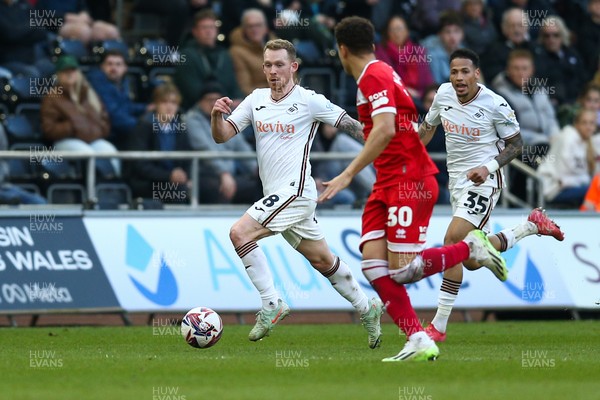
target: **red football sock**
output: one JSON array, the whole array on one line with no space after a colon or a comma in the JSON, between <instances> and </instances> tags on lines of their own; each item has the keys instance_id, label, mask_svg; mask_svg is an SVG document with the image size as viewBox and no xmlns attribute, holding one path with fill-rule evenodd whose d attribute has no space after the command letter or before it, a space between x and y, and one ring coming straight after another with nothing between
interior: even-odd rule
<instances>
[{"instance_id":1,"label":"red football sock","mask_svg":"<svg viewBox=\"0 0 600 400\"><path fill-rule=\"evenodd\" d=\"M386 306L386 310L393 320L402 330L406 334L407 338L417 332L424 330L411 304L406 288L401 284L394 281L388 276L384 276L377 279L370 283L377 292Z\"/></svg>"},{"instance_id":2,"label":"red football sock","mask_svg":"<svg viewBox=\"0 0 600 400\"><path fill-rule=\"evenodd\" d=\"M470 251L469 247L466 243L462 241L458 243L437 248L429 248L420 253L424 263L423 274L422 278L441 272L448 268L450 268L468 259L470 255Z\"/></svg>"}]
</instances>

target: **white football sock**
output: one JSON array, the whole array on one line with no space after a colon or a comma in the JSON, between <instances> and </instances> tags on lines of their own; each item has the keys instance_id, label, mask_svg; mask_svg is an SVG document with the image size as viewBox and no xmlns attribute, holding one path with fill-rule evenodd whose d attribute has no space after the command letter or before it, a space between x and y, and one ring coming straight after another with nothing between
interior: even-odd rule
<instances>
[{"instance_id":1,"label":"white football sock","mask_svg":"<svg viewBox=\"0 0 600 400\"><path fill-rule=\"evenodd\" d=\"M526 237L537 233L537 228L533 222L527 221L524 222L519 224L512 228L505 229L495 234L491 234L487 236L491 236L494 235L498 237L501 243L501 247L500 251L502 252L506 251L510 249L519 241Z\"/></svg>"},{"instance_id":2,"label":"white football sock","mask_svg":"<svg viewBox=\"0 0 600 400\"><path fill-rule=\"evenodd\" d=\"M276 308L280 297L275 288L270 270L264 253L257 244L253 241L236 248L236 252L241 259L248 275L253 284L259 292L261 297L263 309L272 310Z\"/></svg>"},{"instance_id":3,"label":"white football sock","mask_svg":"<svg viewBox=\"0 0 600 400\"><path fill-rule=\"evenodd\" d=\"M443 277L442 283L438 297L438 306L436 314L432 321L432 323L437 330L441 333L445 333L447 328L447 324L454 304L457 297L461 282L457 282Z\"/></svg>"},{"instance_id":4,"label":"white football sock","mask_svg":"<svg viewBox=\"0 0 600 400\"><path fill-rule=\"evenodd\" d=\"M330 282L336 291L351 303L354 307L361 315L367 312L369 308L368 299L353 276L347 264L343 262L340 258L336 256L333 264L330 269L322 273Z\"/></svg>"}]
</instances>

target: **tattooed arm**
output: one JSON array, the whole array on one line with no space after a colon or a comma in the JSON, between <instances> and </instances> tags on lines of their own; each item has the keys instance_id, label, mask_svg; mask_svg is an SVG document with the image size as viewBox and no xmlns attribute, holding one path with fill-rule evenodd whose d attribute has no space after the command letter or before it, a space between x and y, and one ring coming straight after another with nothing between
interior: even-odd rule
<instances>
[{"instance_id":1,"label":"tattooed arm","mask_svg":"<svg viewBox=\"0 0 600 400\"><path fill-rule=\"evenodd\" d=\"M423 144L426 145L429 143L433 136L436 130L437 126L431 125L426 122L424 122L419 126L418 131L419 137Z\"/></svg>"},{"instance_id":2,"label":"tattooed arm","mask_svg":"<svg viewBox=\"0 0 600 400\"><path fill-rule=\"evenodd\" d=\"M347 133L364 145L364 137L362 124L358 121L346 114L341 120L337 126L339 130Z\"/></svg>"},{"instance_id":3,"label":"tattooed arm","mask_svg":"<svg viewBox=\"0 0 600 400\"><path fill-rule=\"evenodd\" d=\"M501 168L517 157L522 153L523 145L523 141L520 133L518 133L505 141L505 148L495 158Z\"/></svg>"},{"instance_id":4,"label":"tattooed arm","mask_svg":"<svg viewBox=\"0 0 600 400\"><path fill-rule=\"evenodd\" d=\"M518 133L505 141L505 148L496 156L494 160L489 162L485 165L474 168L467 172L467 178L473 182L477 186L483 183L491 173L504 166L521 154L523 145L523 142L520 133ZM495 168L495 163L497 163L497 168Z\"/></svg>"}]
</instances>

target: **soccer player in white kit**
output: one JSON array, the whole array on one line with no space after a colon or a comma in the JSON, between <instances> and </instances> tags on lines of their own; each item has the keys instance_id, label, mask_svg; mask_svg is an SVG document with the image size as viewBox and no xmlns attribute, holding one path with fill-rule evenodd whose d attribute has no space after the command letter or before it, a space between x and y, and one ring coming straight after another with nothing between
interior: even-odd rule
<instances>
[{"instance_id":1,"label":"soccer player in white kit","mask_svg":"<svg viewBox=\"0 0 600 400\"><path fill-rule=\"evenodd\" d=\"M535 234L551 236L560 241L564 240L564 235L556 224L539 208L533 210L526 221L510 229L506 229L496 234L489 234L489 217L499 198L505 179L501 168L521 153L523 144L518 123L513 110L505 99L479 83L479 59L476 53L468 49L458 49L450 55L450 82L442 84L438 90L431 107L419 129L419 135L424 144L428 143L435 132L437 125L442 124L446 139L449 186L453 216L444 240L445 244L459 243L472 229L481 229L487 232L491 243L498 251L506 251L524 237ZM462 282L462 264L445 270L438 300L438 309L436 315L425 331L436 341L445 341L447 322ZM502 282L508 278L506 274L499 270L497 276ZM467 261L463 264L470 270L478 267Z\"/></svg>"},{"instance_id":2,"label":"soccer player in white kit","mask_svg":"<svg viewBox=\"0 0 600 400\"><path fill-rule=\"evenodd\" d=\"M329 280L334 288L355 307L361 316L361 320L369 335L368 342L371 348L378 347L381 339L380 320L383 310L383 304L378 298L368 299L352 275L348 265L331 253L323 234L315 218L316 201L318 194L311 172L309 154L319 123L328 123L357 137L362 137L362 125L347 115L345 111L322 96L300 86L293 79L298 67L295 48L289 41L278 39L267 42L264 48L263 70L268 81L269 88L253 90L232 113L231 107L232 100L226 97L216 100L211 115L211 129L214 140L218 143L224 143L250 125L254 128L260 177L263 185L263 198L254 203L230 229L230 238L262 300L262 308L257 314L256 323L249 335L250 341L257 341L268 335L275 324L287 316L290 310L275 288L266 257L256 242L261 239L279 233L323 275ZM230 114L225 120L223 114Z\"/></svg>"}]
</instances>

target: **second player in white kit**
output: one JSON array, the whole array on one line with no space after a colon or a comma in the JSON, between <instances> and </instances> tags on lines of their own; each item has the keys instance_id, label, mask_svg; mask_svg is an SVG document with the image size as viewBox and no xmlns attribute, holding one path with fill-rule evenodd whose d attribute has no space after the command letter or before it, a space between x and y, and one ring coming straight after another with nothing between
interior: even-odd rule
<instances>
[{"instance_id":1,"label":"second player in white kit","mask_svg":"<svg viewBox=\"0 0 600 400\"><path fill-rule=\"evenodd\" d=\"M505 140L511 140L520 135L520 129L513 110L504 99L481 84L477 84L475 97L464 103L460 102L451 83L445 83L440 86L425 120L429 125L436 126L441 123L445 131L447 154L447 164L449 176L449 188L454 215L471 222L475 227L489 231L487 224L490 215L498 200L501 190L506 185L502 168L490 173L486 180L477 185L467 177L467 171L494 161L504 148Z\"/></svg>"},{"instance_id":2,"label":"second player in white kit","mask_svg":"<svg viewBox=\"0 0 600 400\"><path fill-rule=\"evenodd\" d=\"M450 55L450 83L445 83L440 86L424 122L419 128L420 138L426 145L434 134L436 125L442 124L445 134L447 153L447 165L450 179L449 186L453 216L444 239L445 245L461 241L469 231L475 228L484 230L495 249L502 252L508 250L519 240L534 234L551 236L558 240L563 240L564 236L557 225L547 217L543 211L537 208L532 211L526 221L512 228L503 230L495 234L490 234L488 223L492 212L505 185L505 178L501 168L521 153L523 144L518 123L514 112L506 100L479 83L479 59L476 53L468 49L458 49ZM445 270L438 298L438 310L430 325L425 329L429 336L436 341L445 341L447 323L462 282L462 264ZM496 275L502 282L507 279L508 270L497 270ZM469 269L477 267L467 261L463 264Z\"/></svg>"}]
</instances>

